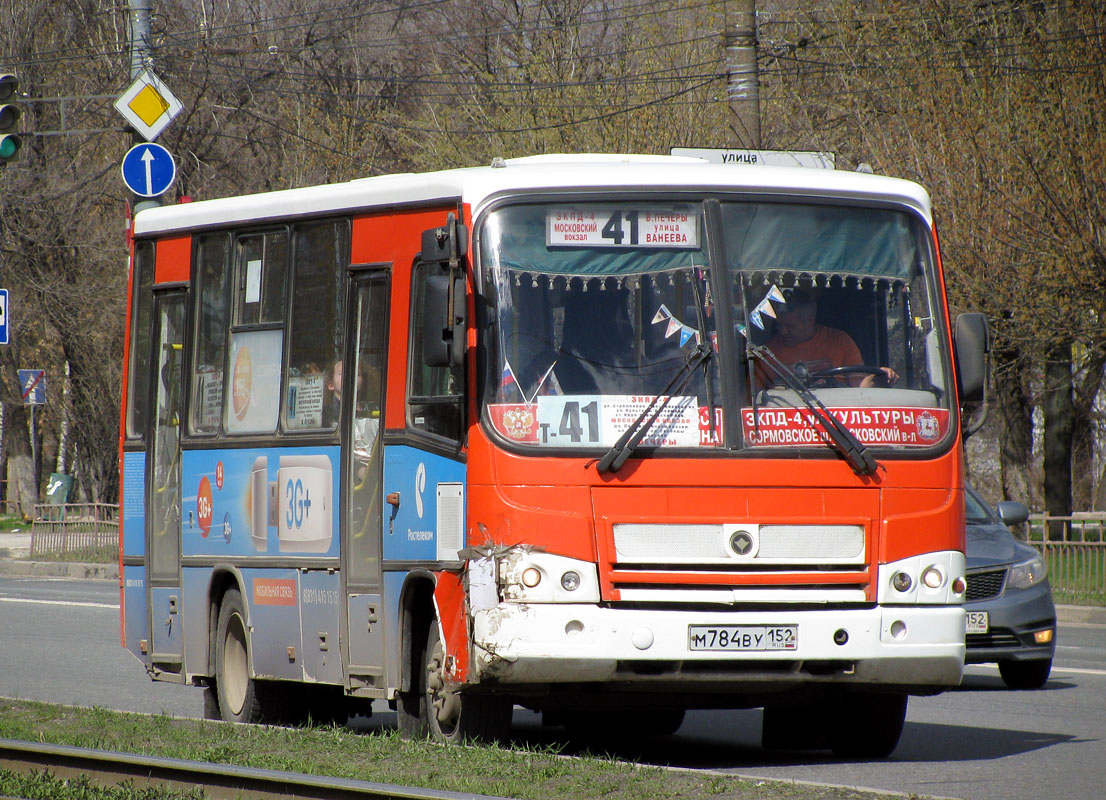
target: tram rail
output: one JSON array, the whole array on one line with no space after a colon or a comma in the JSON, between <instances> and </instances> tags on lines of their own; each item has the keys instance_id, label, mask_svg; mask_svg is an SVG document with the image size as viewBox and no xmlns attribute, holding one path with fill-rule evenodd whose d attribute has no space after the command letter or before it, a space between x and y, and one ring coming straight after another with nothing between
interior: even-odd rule
<instances>
[{"instance_id":1,"label":"tram rail","mask_svg":"<svg viewBox=\"0 0 1106 800\"><path fill-rule=\"evenodd\" d=\"M110 785L129 780L135 786L158 785L179 789L200 786L211 800L274 800L292 797L298 800L510 800L487 795L406 787L390 784L153 756L113 752L63 745L0 739L0 768L22 773L45 769L56 776L65 778L86 775L97 784Z\"/></svg>"}]
</instances>

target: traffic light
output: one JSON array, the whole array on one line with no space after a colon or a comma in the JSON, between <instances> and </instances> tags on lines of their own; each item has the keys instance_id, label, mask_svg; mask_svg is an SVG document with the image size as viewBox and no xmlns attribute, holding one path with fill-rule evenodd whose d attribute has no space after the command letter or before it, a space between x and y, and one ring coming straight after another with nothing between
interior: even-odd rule
<instances>
[{"instance_id":1,"label":"traffic light","mask_svg":"<svg viewBox=\"0 0 1106 800\"><path fill-rule=\"evenodd\" d=\"M0 166L16 159L22 144L21 138L17 133L18 122L22 114L22 108L13 102L8 102L18 98L18 88L19 82L16 75L7 73L0 73Z\"/></svg>"}]
</instances>

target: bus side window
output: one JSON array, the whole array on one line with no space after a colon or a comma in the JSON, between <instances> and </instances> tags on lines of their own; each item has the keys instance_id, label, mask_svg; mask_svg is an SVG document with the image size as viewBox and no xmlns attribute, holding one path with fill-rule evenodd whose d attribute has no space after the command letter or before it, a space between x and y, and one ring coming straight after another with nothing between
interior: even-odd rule
<instances>
[{"instance_id":1,"label":"bus side window","mask_svg":"<svg viewBox=\"0 0 1106 800\"><path fill-rule=\"evenodd\" d=\"M190 432L194 434L218 434L223 401L227 316L226 278L228 270L230 236L224 232L199 237L196 254L197 270L197 293L193 362L192 393L190 407Z\"/></svg>"},{"instance_id":2,"label":"bus side window","mask_svg":"<svg viewBox=\"0 0 1106 800\"><path fill-rule=\"evenodd\" d=\"M280 406L285 306L285 285L289 248L289 235L286 229L239 235L235 250L234 317L228 344L227 373L224 377L223 428L230 434L267 434L276 432Z\"/></svg>"},{"instance_id":3,"label":"bus side window","mask_svg":"<svg viewBox=\"0 0 1106 800\"><path fill-rule=\"evenodd\" d=\"M414 267L411 310L411 341L408 386L408 424L411 428L457 441L461 441L463 428L463 369L459 367L430 367L425 364L422 357L423 320L422 314L425 307L426 277L441 273L441 266L435 263L419 263Z\"/></svg>"},{"instance_id":4,"label":"bus side window","mask_svg":"<svg viewBox=\"0 0 1106 800\"><path fill-rule=\"evenodd\" d=\"M127 437L134 439L144 437L146 429L150 351L152 292L151 288L153 283L155 246L153 242L136 242L134 253L132 311L128 397Z\"/></svg>"},{"instance_id":5,"label":"bus side window","mask_svg":"<svg viewBox=\"0 0 1106 800\"><path fill-rule=\"evenodd\" d=\"M334 415L326 413L327 395L327 369L341 357L345 295L343 290L344 268L349 262L350 227L347 220L331 220L296 226L293 247L291 307L287 335L288 361L284 384L283 425L289 431L333 428L336 422Z\"/></svg>"},{"instance_id":6,"label":"bus side window","mask_svg":"<svg viewBox=\"0 0 1106 800\"><path fill-rule=\"evenodd\" d=\"M284 229L265 233L245 235L238 238L238 246L235 326L270 323L282 323L284 315L284 283L288 251L288 234Z\"/></svg>"}]
</instances>

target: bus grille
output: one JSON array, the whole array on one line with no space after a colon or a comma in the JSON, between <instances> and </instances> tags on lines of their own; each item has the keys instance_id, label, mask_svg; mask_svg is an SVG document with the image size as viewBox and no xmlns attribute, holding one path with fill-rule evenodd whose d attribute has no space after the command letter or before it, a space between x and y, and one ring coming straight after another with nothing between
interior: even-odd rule
<instances>
[{"instance_id":1,"label":"bus grille","mask_svg":"<svg viewBox=\"0 0 1106 800\"><path fill-rule=\"evenodd\" d=\"M864 603L870 580L865 526L844 524L664 524L620 523L613 524L613 563L609 564L611 588L617 590L616 600L648 604L680 603L743 604L818 603Z\"/></svg>"},{"instance_id":2,"label":"bus grille","mask_svg":"<svg viewBox=\"0 0 1106 800\"><path fill-rule=\"evenodd\" d=\"M757 565L810 563L841 565L858 565L866 562L864 525L739 524L695 525L643 524L633 523L613 525L615 550L618 563L702 564L706 563L731 564L738 562Z\"/></svg>"}]
</instances>

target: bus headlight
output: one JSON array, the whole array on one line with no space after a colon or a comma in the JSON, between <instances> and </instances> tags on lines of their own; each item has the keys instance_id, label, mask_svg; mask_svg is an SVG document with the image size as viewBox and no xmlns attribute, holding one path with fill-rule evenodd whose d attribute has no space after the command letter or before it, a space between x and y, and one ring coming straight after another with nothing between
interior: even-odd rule
<instances>
[{"instance_id":1,"label":"bus headlight","mask_svg":"<svg viewBox=\"0 0 1106 800\"><path fill-rule=\"evenodd\" d=\"M939 551L910 557L885 564L879 565L878 602L884 605L961 605L964 600L966 561L963 551Z\"/></svg>"},{"instance_id":2,"label":"bus headlight","mask_svg":"<svg viewBox=\"0 0 1106 800\"><path fill-rule=\"evenodd\" d=\"M575 603L594 603L599 601L600 595L597 566L593 563L519 548L497 556L500 595L503 600L509 602L544 603L568 602Z\"/></svg>"},{"instance_id":3,"label":"bus headlight","mask_svg":"<svg viewBox=\"0 0 1106 800\"><path fill-rule=\"evenodd\" d=\"M923 571L922 580L926 587L936 590L942 586L945 580L943 572L937 566L930 566Z\"/></svg>"}]
</instances>

